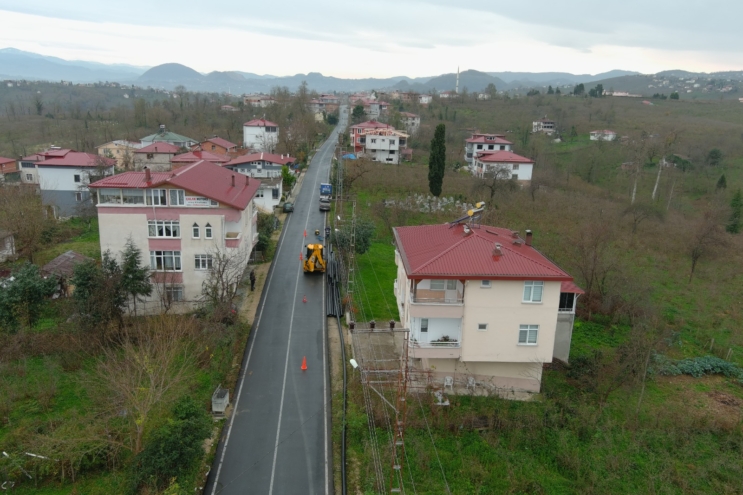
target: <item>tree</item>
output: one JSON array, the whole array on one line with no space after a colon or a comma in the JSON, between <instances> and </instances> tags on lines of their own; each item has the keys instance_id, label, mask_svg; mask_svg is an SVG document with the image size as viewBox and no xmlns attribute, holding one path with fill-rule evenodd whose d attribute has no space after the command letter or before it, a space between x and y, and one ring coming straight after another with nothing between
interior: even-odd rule
<instances>
[{"instance_id":1,"label":"tree","mask_svg":"<svg viewBox=\"0 0 743 495\"><path fill-rule=\"evenodd\" d=\"M723 173L718 180L716 186L716 191L718 191L722 189L726 189L727 185L726 177Z\"/></svg>"},{"instance_id":2,"label":"tree","mask_svg":"<svg viewBox=\"0 0 743 495\"><path fill-rule=\"evenodd\" d=\"M138 299L143 301L142 296L150 296L152 293L152 285L150 279L150 270L149 266L142 264L142 253L135 245L131 235L126 241L124 249L121 254L121 288L132 300L134 308L134 313L136 316L136 304Z\"/></svg>"},{"instance_id":3,"label":"tree","mask_svg":"<svg viewBox=\"0 0 743 495\"><path fill-rule=\"evenodd\" d=\"M484 91L484 93L488 94L489 95L491 99L495 99L497 95L497 89L494 83L489 83L486 87Z\"/></svg>"},{"instance_id":4,"label":"tree","mask_svg":"<svg viewBox=\"0 0 743 495\"><path fill-rule=\"evenodd\" d=\"M42 203L40 195L31 187L6 185L0 187L0 228L13 234L17 253L32 263L34 259L34 254L42 248L44 232L54 224L54 220L50 218Z\"/></svg>"},{"instance_id":5,"label":"tree","mask_svg":"<svg viewBox=\"0 0 743 495\"><path fill-rule=\"evenodd\" d=\"M36 114L40 116L43 112L44 105L41 96L37 93L34 98L34 103L36 110Z\"/></svg>"},{"instance_id":6,"label":"tree","mask_svg":"<svg viewBox=\"0 0 743 495\"><path fill-rule=\"evenodd\" d=\"M475 178L475 191L486 191L490 194L488 204L498 208L498 206L493 202L497 193L502 192L512 192L519 189L517 181L512 176L511 170L507 167L498 167L494 168L490 168L484 173L482 178Z\"/></svg>"},{"instance_id":7,"label":"tree","mask_svg":"<svg viewBox=\"0 0 743 495\"><path fill-rule=\"evenodd\" d=\"M670 95L670 99L675 100L679 100L680 98L679 93L677 92L672 92Z\"/></svg>"},{"instance_id":8,"label":"tree","mask_svg":"<svg viewBox=\"0 0 743 495\"><path fill-rule=\"evenodd\" d=\"M26 262L20 269L14 272L12 281L8 280L5 287L0 287L0 323L7 328L13 329L22 323L28 328L32 328L40 318L43 307L54 292L57 286L56 280L51 277L46 279L42 277L37 266Z\"/></svg>"},{"instance_id":9,"label":"tree","mask_svg":"<svg viewBox=\"0 0 743 495\"><path fill-rule=\"evenodd\" d=\"M720 164L723 158L723 155L720 149L715 148L710 150L707 155L705 161L710 166L716 166Z\"/></svg>"},{"instance_id":10,"label":"tree","mask_svg":"<svg viewBox=\"0 0 743 495\"><path fill-rule=\"evenodd\" d=\"M547 94L551 95L555 93L554 90L550 84L548 87Z\"/></svg>"},{"instance_id":11,"label":"tree","mask_svg":"<svg viewBox=\"0 0 743 495\"><path fill-rule=\"evenodd\" d=\"M713 256L718 250L726 245L727 241L719 225L717 213L708 209L695 223L688 245L688 251L691 261L691 267L689 281L691 283L698 261L703 257Z\"/></svg>"},{"instance_id":12,"label":"tree","mask_svg":"<svg viewBox=\"0 0 743 495\"><path fill-rule=\"evenodd\" d=\"M631 216L632 222L632 234L636 233L637 228L644 220L654 218L652 219L663 220L664 218L664 212L652 203L647 203L639 202L631 205L624 210L623 215L626 216Z\"/></svg>"},{"instance_id":13,"label":"tree","mask_svg":"<svg viewBox=\"0 0 743 495\"><path fill-rule=\"evenodd\" d=\"M208 271L207 279L202 283L202 301L212 310L215 321L222 321L226 319L231 319L233 315L232 310L234 301L237 295L237 291L249 261L249 251L242 249L227 251L217 248L209 253L211 260L211 267Z\"/></svg>"},{"instance_id":14,"label":"tree","mask_svg":"<svg viewBox=\"0 0 743 495\"><path fill-rule=\"evenodd\" d=\"M100 391L94 395L101 398L99 406L110 418L119 421L122 414L126 425L123 433L128 439L121 439L121 446L137 454L142 450L144 437L153 415L158 409L178 395L195 368L195 354L196 326L193 319L181 316L162 315L140 321L133 327L128 328L116 338L120 345L102 347L91 384Z\"/></svg>"},{"instance_id":15,"label":"tree","mask_svg":"<svg viewBox=\"0 0 743 495\"><path fill-rule=\"evenodd\" d=\"M733 234L737 234L741 232L742 228L743 198L741 195L741 189L738 189L732 199L730 207L732 211L726 226L726 232Z\"/></svg>"},{"instance_id":16,"label":"tree","mask_svg":"<svg viewBox=\"0 0 743 495\"><path fill-rule=\"evenodd\" d=\"M358 123L362 121L365 117L365 113L363 105L354 105L351 116L354 123Z\"/></svg>"},{"instance_id":17,"label":"tree","mask_svg":"<svg viewBox=\"0 0 743 495\"><path fill-rule=\"evenodd\" d=\"M282 167L282 184L283 188L287 193L291 191L297 181L296 174L291 171L288 166L284 165Z\"/></svg>"},{"instance_id":18,"label":"tree","mask_svg":"<svg viewBox=\"0 0 743 495\"><path fill-rule=\"evenodd\" d=\"M574 87L573 94L577 96L583 95L585 92L585 87L583 83L580 83Z\"/></svg>"},{"instance_id":19,"label":"tree","mask_svg":"<svg viewBox=\"0 0 743 495\"><path fill-rule=\"evenodd\" d=\"M73 299L82 325L89 329L99 328L115 320L121 325L123 324L122 317L127 301L127 293L122 289L121 278L121 269L116 260L109 251L103 253L100 267L93 261L82 263L75 266L71 282L75 288Z\"/></svg>"},{"instance_id":20,"label":"tree","mask_svg":"<svg viewBox=\"0 0 743 495\"><path fill-rule=\"evenodd\" d=\"M356 220L355 239L355 253L360 255L365 253L370 248L375 232L375 223L370 219L362 217ZM346 251L350 249L351 234L351 225L345 224L332 235L332 242L341 249Z\"/></svg>"},{"instance_id":21,"label":"tree","mask_svg":"<svg viewBox=\"0 0 743 495\"><path fill-rule=\"evenodd\" d=\"M562 94L561 93L561 91L559 87L558 86L555 90L555 94L558 95Z\"/></svg>"},{"instance_id":22,"label":"tree","mask_svg":"<svg viewBox=\"0 0 743 495\"><path fill-rule=\"evenodd\" d=\"M428 172L429 188L431 194L437 197L441 194L445 168L446 151L445 136L445 124L438 124L435 130L434 136L431 142L431 151L429 157L429 174Z\"/></svg>"}]
</instances>

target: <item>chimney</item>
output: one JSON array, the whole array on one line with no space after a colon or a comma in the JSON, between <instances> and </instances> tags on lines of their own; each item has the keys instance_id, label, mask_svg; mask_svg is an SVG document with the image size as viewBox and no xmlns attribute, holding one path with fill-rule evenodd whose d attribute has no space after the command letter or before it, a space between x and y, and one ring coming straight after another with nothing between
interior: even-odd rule
<instances>
[{"instance_id":1,"label":"chimney","mask_svg":"<svg viewBox=\"0 0 743 495\"><path fill-rule=\"evenodd\" d=\"M246 175L246 185L250 185L250 177Z\"/></svg>"},{"instance_id":2,"label":"chimney","mask_svg":"<svg viewBox=\"0 0 743 495\"><path fill-rule=\"evenodd\" d=\"M517 231L512 231L512 238L514 239L518 239L519 237L519 232Z\"/></svg>"},{"instance_id":3,"label":"chimney","mask_svg":"<svg viewBox=\"0 0 743 495\"><path fill-rule=\"evenodd\" d=\"M231 181L232 187L235 187L236 183L235 185L235 177L234 173L231 177Z\"/></svg>"},{"instance_id":4,"label":"chimney","mask_svg":"<svg viewBox=\"0 0 743 495\"><path fill-rule=\"evenodd\" d=\"M503 255L502 246L500 243L495 243L493 251L493 256L497 258Z\"/></svg>"},{"instance_id":5,"label":"chimney","mask_svg":"<svg viewBox=\"0 0 743 495\"><path fill-rule=\"evenodd\" d=\"M532 246L532 243L533 235L531 230L526 230L526 245L528 246Z\"/></svg>"},{"instance_id":6,"label":"chimney","mask_svg":"<svg viewBox=\"0 0 743 495\"><path fill-rule=\"evenodd\" d=\"M145 177L145 181L147 182L151 182L151 173L149 168L148 167L144 167Z\"/></svg>"}]
</instances>

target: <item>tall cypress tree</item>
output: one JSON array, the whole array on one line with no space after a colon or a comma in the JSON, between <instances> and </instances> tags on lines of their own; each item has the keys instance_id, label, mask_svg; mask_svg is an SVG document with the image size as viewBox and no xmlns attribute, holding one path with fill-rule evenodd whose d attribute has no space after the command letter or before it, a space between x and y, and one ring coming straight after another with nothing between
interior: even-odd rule
<instances>
[{"instance_id":1,"label":"tall cypress tree","mask_svg":"<svg viewBox=\"0 0 743 495\"><path fill-rule=\"evenodd\" d=\"M432 195L437 197L441 194L444 174L445 170L445 155L446 151L445 138L445 124L440 124L436 127L434 136L431 142L431 149L429 159L429 172L428 176L429 184L429 189Z\"/></svg>"},{"instance_id":2,"label":"tall cypress tree","mask_svg":"<svg viewBox=\"0 0 743 495\"><path fill-rule=\"evenodd\" d=\"M732 212L728 223L726 227L727 232L734 234L740 233L743 228L742 222L743 206L743 197L739 188L731 200L731 208Z\"/></svg>"},{"instance_id":3,"label":"tall cypress tree","mask_svg":"<svg viewBox=\"0 0 743 495\"><path fill-rule=\"evenodd\" d=\"M142 263L142 255L139 249L135 245L132 238L129 236L122 254L121 270L122 274L121 281L121 286L124 292L131 297L133 301L135 314L136 314L136 302L143 296L150 296L152 292L152 287L150 279L150 268Z\"/></svg>"}]
</instances>

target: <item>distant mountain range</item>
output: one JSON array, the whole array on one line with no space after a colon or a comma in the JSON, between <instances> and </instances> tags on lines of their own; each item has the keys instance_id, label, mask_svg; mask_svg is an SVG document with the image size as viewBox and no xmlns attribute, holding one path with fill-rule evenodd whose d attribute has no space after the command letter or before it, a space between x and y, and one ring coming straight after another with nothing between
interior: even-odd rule
<instances>
[{"instance_id":1,"label":"distant mountain range","mask_svg":"<svg viewBox=\"0 0 743 495\"><path fill-rule=\"evenodd\" d=\"M359 91L375 89L392 89L422 91L455 89L457 76L453 73L430 77L411 78L406 76L385 78L344 79L313 72L288 76L261 75L240 71L216 71L204 74L182 64L166 63L152 68L122 64L106 64L84 61L71 61L10 48L0 49L0 79L24 79L54 81L64 80L79 83L101 82L105 81L169 89L181 85L192 91L229 92L233 94L267 92L277 86L287 87L293 90L305 80L310 89L321 91ZM631 71L615 70L598 74L573 74L561 72L484 72L468 69L459 74L459 90L483 91L491 82L499 90L519 90L574 85L580 83L609 82L617 90L629 90L623 87L623 81L631 82L632 89L642 83L635 78L641 74ZM658 75L681 77L720 77L741 79L740 72L731 72L712 74L700 74L679 70L662 72Z\"/></svg>"}]
</instances>

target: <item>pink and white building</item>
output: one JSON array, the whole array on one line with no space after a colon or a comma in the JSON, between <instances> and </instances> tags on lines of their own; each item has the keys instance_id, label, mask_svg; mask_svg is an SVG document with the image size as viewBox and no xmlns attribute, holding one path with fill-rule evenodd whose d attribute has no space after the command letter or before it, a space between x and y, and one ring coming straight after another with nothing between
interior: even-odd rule
<instances>
[{"instance_id":1,"label":"pink and white building","mask_svg":"<svg viewBox=\"0 0 743 495\"><path fill-rule=\"evenodd\" d=\"M100 180L90 185L90 190L96 191L101 250L118 254L130 237L149 262L155 289L146 302L148 311L158 311L167 303L176 303L174 307L183 310L190 309L201 297L202 284L208 277L216 253L234 254L246 267L250 253L258 240L256 207L253 202L261 184L259 180L244 176L207 161L201 161L169 172L128 172Z\"/></svg>"},{"instance_id":2,"label":"pink and white building","mask_svg":"<svg viewBox=\"0 0 743 495\"><path fill-rule=\"evenodd\" d=\"M366 131L376 129L387 129L394 130L394 127L388 124L376 121L377 120L371 120L351 126L349 130L351 144L353 147L355 153L360 153L364 151L365 138L362 142L362 136Z\"/></svg>"},{"instance_id":3,"label":"pink and white building","mask_svg":"<svg viewBox=\"0 0 743 495\"><path fill-rule=\"evenodd\" d=\"M440 224L394 228L397 274L394 289L402 325L410 330L410 354L414 367L427 372L441 385L475 390L480 387L513 398L523 398L540 391L543 364L557 359L568 362L577 297L584 292L574 284L573 277L532 247L532 232L526 231L525 237L508 229L481 225Z\"/></svg>"},{"instance_id":4,"label":"pink and white building","mask_svg":"<svg viewBox=\"0 0 743 495\"><path fill-rule=\"evenodd\" d=\"M474 161L474 157L479 153L496 151L500 150L511 151L513 143L505 139L505 135L501 134L473 133L471 137L465 140L465 153L464 158L468 165L472 165Z\"/></svg>"},{"instance_id":5,"label":"pink and white building","mask_svg":"<svg viewBox=\"0 0 743 495\"><path fill-rule=\"evenodd\" d=\"M497 178L508 179L514 179L521 182L526 182L531 181L534 163L531 159L524 157L510 151L497 151L491 152L487 152L479 153L475 156L471 171L477 177L483 178L495 173Z\"/></svg>"},{"instance_id":6,"label":"pink and white building","mask_svg":"<svg viewBox=\"0 0 743 495\"><path fill-rule=\"evenodd\" d=\"M272 153L277 146L279 133L279 127L276 123L263 119L254 119L243 124L243 144L246 149L251 149L255 151L262 151Z\"/></svg>"}]
</instances>

